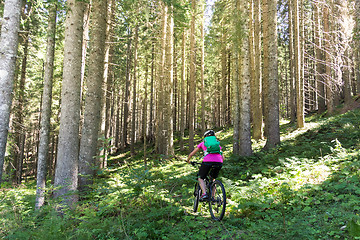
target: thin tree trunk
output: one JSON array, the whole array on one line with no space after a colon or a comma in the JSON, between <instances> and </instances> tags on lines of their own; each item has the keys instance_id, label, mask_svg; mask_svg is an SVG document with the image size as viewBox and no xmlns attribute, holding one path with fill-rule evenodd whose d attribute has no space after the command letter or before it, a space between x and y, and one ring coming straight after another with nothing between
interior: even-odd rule
<instances>
[{"instance_id":1,"label":"thin tree trunk","mask_svg":"<svg viewBox=\"0 0 360 240\"><path fill-rule=\"evenodd\" d=\"M150 113L149 120L149 127L148 125L149 131L149 137L152 142L153 138L153 115L154 91L154 81L155 55L155 45L156 44L152 43L151 63L151 67L150 92L150 104L149 109Z\"/></svg>"},{"instance_id":2,"label":"thin tree trunk","mask_svg":"<svg viewBox=\"0 0 360 240\"><path fill-rule=\"evenodd\" d=\"M253 111L253 137L256 141L263 138L262 124L263 126L262 102L262 91L261 58L261 7L260 0L254 0L254 55L254 78L252 82L252 91L253 95L251 97L253 105L252 109Z\"/></svg>"},{"instance_id":3,"label":"thin tree trunk","mask_svg":"<svg viewBox=\"0 0 360 240\"><path fill-rule=\"evenodd\" d=\"M240 85L240 81L239 77L240 73L239 55L239 51L238 49L235 53L235 69L233 85L234 98L233 103L234 101L233 110L233 123L234 127L233 138L233 154L238 155L240 154L240 148L239 144L240 134L239 130L240 126L240 93L239 89Z\"/></svg>"},{"instance_id":4,"label":"thin tree trunk","mask_svg":"<svg viewBox=\"0 0 360 240\"><path fill-rule=\"evenodd\" d=\"M202 17L200 29L201 33L201 74L200 72L201 78L201 126L202 132L205 132L206 128L205 123L205 107L206 109L205 102L205 82L204 75L205 65L204 61L205 55L205 45L204 40L205 42L204 29L204 19L205 15L204 10L205 12L205 6L203 6L203 15Z\"/></svg>"},{"instance_id":5,"label":"thin tree trunk","mask_svg":"<svg viewBox=\"0 0 360 240\"><path fill-rule=\"evenodd\" d=\"M166 64L165 71L166 69L164 87L165 92L164 96L165 110L164 118L165 132L165 143L166 149L164 153L167 155L174 155L173 134L173 100L173 68L174 60L173 51L174 53L173 47L174 43L173 38L174 29L173 6L171 6L169 10L169 15L167 23L166 47Z\"/></svg>"},{"instance_id":6,"label":"thin tree trunk","mask_svg":"<svg viewBox=\"0 0 360 240\"><path fill-rule=\"evenodd\" d=\"M355 2L355 6L356 10L355 11L356 29L356 33L355 47L356 45L355 54L355 69L356 87L356 93L359 94L360 94L360 0L356 0Z\"/></svg>"},{"instance_id":7,"label":"thin tree trunk","mask_svg":"<svg viewBox=\"0 0 360 240\"><path fill-rule=\"evenodd\" d=\"M136 124L137 104L137 64L138 40L138 26L136 26L134 40L134 63L133 82L133 86L132 113L131 131L130 144L130 151L132 156L136 155L135 154L135 144Z\"/></svg>"},{"instance_id":8,"label":"thin tree trunk","mask_svg":"<svg viewBox=\"0 0 360 240\"><path fill-rule=\"evenodd\" d=\"M64 69L63 73L61 113L57 161L55 173L55 181L54 185L57 189L54 193L54 197L62 197L65 204L71 206L79 199L75 191L77 190L78 182L79 138L80 104L81 76L82 54L83 26L84 11L86 5L84 2L73 0L68 0L67 4L68 10L66 17L65 24L64 63Z\"/></svg>"},{"instance_id":9,"label":"thin tree trunk","mask_svg":"<svg viewBox=\"0 0 360 240\"><path fill-rule=\"evenodd\" d=\"M42 98L41 116L40 129L40 137L38 153L37 174L37 182L36 195L35 208L38 209L44 205L45 197L45 188L47 168L48 155L49 151L50 131L51 106L52 98L52 88L54 59L55 45L56 21L56 13L57 7L54 3L49 6L49 12L47 34L47 43L46 58L44 80L44 86Z\"/></svg>"},{"instance_id":10,"label":"thin tree trunk","mask_svg":"<svg viewBox=\"0 0 360 240\"><path fill-rule=\"evenodd\" d=\"M131 37L130 33L128 36L127 53L127 64L126 71L125 88L124 90L125 94L123 104L123 127L121 143L122 148L125 148L128 144L127 140L128 134L128 125L129 111L130 91L130 79L132 63Z\"/></svg>"},{"instance_id":11,"label":"thin tree trunk","mask_svg":"<svg viewBox=\"0 0 360 240\"><path fill-rule=\"evenodd\" d=\"M304 84L301 72L302 67L301 55L302 57L302 50L300 36L299 11L300 13L299 7L298 0L293 0L292 9L293 7L293 15L294 39L294 57L295 71L296 93L296 102L297 109L296 113L297 119L297 127L299 128L303 128L304 126Z\"/></svg>"},{"instance_id":12,"label":"thin tree trunk","mask_svg":"<svg viewBox=\"0 0 360 240\"><path fill-rule=\"evenodd\" d=\"M295 63L294 42L294 19L293 14L294 16L294 10L291 5L293 5L292 0L288 0L289 10L289 50L290 62L289 60L290 76L289 86L290 90L290 119L292 123L295 123L296 119L296 101L295 80Z\"/></svg>"},{"instance_id":13,"label":"thin tree trunk","mask_svg":"<svg viewBox=\"0 0 360 240\"><path fill-rule=\"evenodd\" d=\"M184 149L184 140L185 124L186 126L185 119L185 93L186 67L186 29L183 30L182 42L182 46L181 69L181 95L181 99L180 118L180 150L183 151Z\"/></svg>"},{"instance_id":14,"label":"thin tree trunk","mask_svg":"<svg viewBox=\"0 0 360 240\"><path fill-rule=\"evenodd\" d=\"M226 44L227 46L226 39L226 35L225 30L221 30L223 31L222 35L221 46L221 82L220 87L221 105L220 103L221 108L220 121L220 126L225 126L226 124L226 115L227 100L226 96L227 90L226 92L227 82L227 55ZM223 25L222 28L224 28Z\"/></svg>"},{"instance_id":15,"label":"thin tree trunk","mask_svg":"<svg viewBox=\"0 0 360 240\"><path fill-rule=\"evenodd\" d=\"M321 32L321 24L320 13L322 8L321 7L320 3L315 3L315 35L315 44L316 49L315 53L316 65L315 64L316 70L316 86L318 97L317 96L318 102L318 109L319 113L321 113L325 112L326 108L325 103L325 93L324 76L324 72L322 50L322 43L320 34Z\"/></svg>"},{"instance_id":16,"label":"thin tree trunk","mask_svg":"<svg viewBox=\"0 0 360 240\"><path fill-rule=\"evenodd\" d=\"M156 144L157 153L161 154L165 154L167 146L165 146L165 137L166 125L164 125L164 117L166 105L164 93L165 95L166 93L164 89L164 85L166 80L166 59L167 32L168 18L168 8L167 4L163 3L162 9L161 32L161 40L160 59L159 72L157 89L158 89L157 105L156 112Z\"/></svg>"},{"instance_id":17,"label":"thin tree trunk","mask_svg":"<svg viewBox=\"0 0 360 240\"><path fill-rule=\"evenodd\" d=\"M143 117L142 121L143 127L143 140L144 146L143 144L144 158L144 165L146 169L147 167L147 120L148 102L148 92L147 88L148 82L148 77L149 59L147 55L145 57L145 75L144 92L143 111Z\"/></svg>"},{"instance_id":18,"label":"thin tree trunk","mask_svg":"<svg viewBox=\"0 0 360 240\"><path fill-rule=\"evenodd\" d=\"M106 29L106 35L104 67L103 95L102 102L103 100L102 106L102 110L101 117L102 115L101 126L101 135L106 139L110 138L111 134L112 124L111 120L113 115L112 112L114 106L111 102L113 98L113 75L111 62L112 62L113 49L113 45L111 42L114 29L112 23L114 16L115 0L108 0L107 10ZM99 155L104 156L101 165L102 168L106 168L107 166L108 155L110 150L106 148L109 146L102 146L103 149Z\"/></svg>"},{"instance_id":19,"label":"thin tree trunk","mask_svg":"<svg viewBox=\"0 0 360 240\"><path fill-rule=\"evenodd\" d=\"M326 67L325 65L326 83L326 102L328 114L332 114L334 110L333 103L333 94L332 85L333 85L331 77L331 70L330 66L332 60L330 54L331 49L330 36L330 27L329 12L328 7L324 7L324 17L323 15L324 22L324 28L325 40L324 38L325 44L325 48L324 52L325 60Z\"/></svg>"},{"instance_id":20,"label":"thin tree trunk","mask_svg":"<svg viewBox=\"0 0 360 240\"><path fill-rule=\"evenodd\" d=\"M190 44L190 69L189 90L189 97L188 101L189 105L189 115L188 113L189 119L189 152L193 151L194 147L194 123L195 119L194 118L195 102L196 72L195 45L195 32L196 10L196 0L192 0L191 3L192 12L191 23Z\"/></svg>"}]
</instances>

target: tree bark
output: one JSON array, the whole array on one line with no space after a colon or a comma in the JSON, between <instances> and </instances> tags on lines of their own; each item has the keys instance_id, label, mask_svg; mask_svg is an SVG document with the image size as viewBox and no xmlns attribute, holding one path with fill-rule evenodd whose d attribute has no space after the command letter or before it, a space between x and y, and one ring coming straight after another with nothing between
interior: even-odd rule
<instances>
[{"instance_id":1,"label":"tree bark","mask_svg":"<svg viewBox=\"0 0 360 240\"><path fill-rule=\"evenodd\" d=\"M165 141L165 135L164 131L166 131L166 127L164 124L164 114L167 114L164 110L166 107L166 102L164 101L166 93L164 89L164 85L166 80L166 51L167 39L168 11L168 7L166 3L161 3L163 4L162 8L161 33L161 40L160 59L159 72L157 89L158 89L157 105L156 114L156 144L157 153L161 154L165 154L166 150Z\"/></svg>"},{"instance_id":2,"label":"tree bark","mask_svg":"<svg viewBox=\"0 0 360 240\"><path fill-rule=\"evenodd\" d=\"M279 92L278 77L277 54L277 17L276 15L277 11L276 5L277 5L275 0L263 0L263 6L265 17L264 22L268 23L264 27L264 62L266 59L267 65L264 64L264 79L267 79L266 87L266 91L264 97L264 102L267 102L268 106L266 112L267 129L266 134L267 140L264 149L269 149L274 147L280 143L279 116ZM265 72L265 67L267 69Z\"/></svg>"},{"instance_id":3,"label":"tree bark","mask_svg":"<svg viewBox=\"0 0 360 240\"><path fill-rule=\"evenodd\" d=\"M80 143L79 162L79 189L84 190L87 185L91 184L95 173L95 169L99 166L98 161L96 158L98 146L98 138L101 116L102 102L103 90L102 92L105 54L106 22L107 4L107 0L93 0L91 11L90 49L89 58L89 71L87 81L87 89L85 102L84 121L82 131L82 135Z\"/></svg>"},{"instance_id":4,"label":"tree bark","mask_svg":"<svg viewBox=\"0 0 360 240\"><path fill-rule=\"evenodd\" d=\"M250 88L250 75L249 40L249 24L248 20L249 12L249 4L248 0L241 0L241 5L240 3L239 9L242 14L243 18L243 22L242 31L243 35L241 36L240 57L240 106L240 129L239 133L240 137L240 150L239 154L242 156L248 156L252 155L251 140L251 116L250 107L251 103L250 96L251 89Z\"/></svg>"},{"instance_id":5,"label":"tree bark","mask_svg":"<svg viewBox=\"0 0 360 240\"><path fill-rule=\"evenodd\" d=\"M173 72L174 58L173 53L174 43L173 38L174 28L173 5L169 9L169 14L167 24L166 47L166 62L165 60L166 65L165 70L166 70L165 77L164 88L165 92L164 96L165 110L164 118L165 132L165 143L166 149L164 153L166 155L174 155L173 134L173 101L174 103L173 94L173 88L174 76Z\"/></svg>"},{"instance_id":6,"label":"tree bark","mask_svg":"<svg viewBox=\"0 0 360 240\"><path fill-rule=\"evenodd\" d=\"M325 112L326 108L325 103L325 95L324 74L323 58L322 51L322 43L320 34L321 32L321 24L320 13L322 8L321 7L320 3L315 3L315 49L316 47L315 54L316 63L315 65L316 71L315 69L317 95L318 109L319 113L321 113Z\"/></svg>"},{"instance_id":7,"label":"tree bark","mask_svg":"<svg viewBox=\"0 0 360 240\"><path fill-rule=\"evenodd\" d=\"M180 150L183 151L184 149L184 140L185 124L186 126L185 119L185 103L186 105L185 98L185 94L186 66L186 29L183 30L182 42L182 46L181 65L181 94L180 92L181 97L180 116Z\"/></svg>"},{"instance_id":8,"label":"tree bark","mask_svg":"<svg viewBox=\"0 0 360 240\"><path fill-rule=\"evenodd\" d=\"M356 61L355 68L356 84L357 94L359 94L360 92L360 0L356 0L355 3L356 12L355 10L356 28L356 41L355 39L356 45Z\"/></svg>"},{"instance_id":9,"label":"tree bark","mask_svg":"<svg viewBox=\"0 0 360 240\"><path fill-rule=\"evenodd\" d=\"M79 199L75 192L78 186L78 170L79 148L79 132L80 110L81 71L82 59L83 22L85 6L84 2L73 0L68 0L67 5L68 9L65 22L64 64L63 74L61 113L58 149L57 161L55 173L55 181L54 185L57 189L54 193L55 198L62 197L65 204L71 206Z\"/></svg>"},{"instance_id":10,"label":"tree bark","mask_svg":"<svg viewBox=\"0 0 360 240\"><path fill-rule=\"evenodd\" d=\"M133 87L133 92L132 97L133 95L132 104L132 117L131 126L130 145L130 151L132 156L136 155L135 154L135 144L136 124L137 104L137 92L136 94L137 88L137 64L138 58L137 60L138 46L138 26L135 27L134 44L134 58Z\"/></svg>"},{"instance_id":11,"label":"tree bark","mask_svg":"<svg viewBox=\"0 0 360 240\"><path fill-rule=\"evenodd\" d=\"M296 113L297 119L297 128L303 128L304 126L304 80L301 73L302 65L302 49L300 39L300 33L299 12L300 12L298 0L292 0L293 16L294 38L294 63L295 67L296 97L296 103L297 109Z\"/></svg>"},{"instance_id":12,"label":"tree bark","mask_svg":"<svg viewBox=\"0 0 360 240\"><path fill-rule=\"evenodd\" d=\"M239 91L240 85L240 76L239 78L240 72L240 66L239 61L240 63L239 56L239 48L235 53L235 70L233 84L233 91L234 95L233 106L233 125L234 129L233 136L233 154L238 155L240 154L240 144L239 146L240 133L239 128L240 130L240 89Z\"/></svg>"},{"instance_id":13,"label":"tree bark","mask_svg":"<svg viewBox=\"0 0 360 240\"><path fill-rule=\"evenodd\" d=\"M189 152L193 151L194 147L194 121L195 101L196 75L195 70L196 72L196 68L195 41L195 32L196 10L196 0L192 0L191 3L192 12L191 23L190 44L190 69L189 90L189 97L188 101L189 105L189 115L188 113L189 119Z\"/></svg>"},{"instance_id":14,"label":"tree bark","mask_svg":"<svg viewBox=\"0 0 360 240\"><path fill-rule=\"evenodd\" d=\"M132 53L131 46L132 40L131 41L131 36L130 32L128 36L127 53L127 61L126 72L125 87L124 92L125 92L123 104L123 122L122 126L123 126L122 136L121 143L121 147L124 148L128 145L127 136L128 138L128 125L129 111L130 91L130 78L131 74L132 58Z\"/></svg>"},{"instance_id":15,"label":"tree bark","mask_svg":"<svg viewBox=\"0 0 360 240\"><path fill-rule=\"evenodd\" d=\"M12 103L12 95L16 61L16 57L18 45L18 36L20 20L21 6L21 0L6 0L4 4L4 11L1 25L0 46L0 119L2 119L0 122L0 182L1 184L5 156L7 139L10 115L10 111Z\"/></svg>"},{"instance_id":16,"label":"tree bark","mask_svg":"<svg viewBox=\"0 0 360 240\"><path fill-rule=\"evenodd\" d=\"M289 102L290 108L290 119L292 123L295 123L296 119L296 101L295 80L295 63L294 42L294 19L293 14L294 16L294 10L292 7L292 0L288 0L289 10L289 19L288 17L289 23L289 55L290 59L289 60L290 78L289 82L290 96L290 104Z\"/></svg>"},{"instance_id":17,"label":"tree bark","mask_svg":"<svg viewBox=\"0 0 360 240\"><path fill-rule=\"evenodd\" d=\"M326 88L326 103L328 114L332 114L334 110L333 101L333 84L331 76L331 64L332 60L330 54L331 50L330 27L329 11L328 7L325 7L323 12L324 16L323 15L324 23L324 30L325 40L324 38L325 44L324 54L325 58L325 68Z\"/></svg>"},{"instance_id":18,"label":"tree bark","mask_svg":"<svg viewBox=\"0 0 360 240\"><path fill-rule=\"evenodd\" d=\"M227 107L227 58L227 51L226 47L227 43L226 40L226 33L224 27L225 26L220 26L223 28L221 44L221 81L219 88L220 86L221 105L220 103L221 108L220 121L220 126L224 126L226 125Z\"/></svg>"},{"instance_id":19,"label":"tree bark","mask_svg":"<svg viewBox=\"0 0 360 240\"><path fill-rule=\"evenodd\" d=\"M204 61L205 57L205 45L204 40L205 42L204 30L205 6L203 6L202 17L200 29L201 33L201 73L200 71L201 79L201 126L202 132L205 132L206 128L205 121L205 107L206 109L205 102L205 81L204 77L205 65Z\"/></svg>"},{"instance_id":20,"label":"tree bark","mask_svg":"<svg viewBox=\"0 0 360 240\"><path fill-rule=\"evenodd\" d=\"M252 30L255 31L249 36L253 36L253 45L254 49L252 51L254 55L253 60L254 60L253 67L253 77L251 83L251 94L252 92L251 99L252 105L253 131L253 137L256 141L263 138L263 132L262 127L263 123L262 104L262 91L261 60L261 11L260 0L253 0L253 6L254 26Z\"/></svg>"},{"instance_id":21,"label":"tree bark","mask_svg":"<svg viewBox=\"0 0 360 240\"><path fill-rule=\"evenodd\" d=\"M50 131L51 108L52 98L52 88L54 60L55 44L56 22L56 14L57 8L56 4L52 3L49 7L49 12L47 34L47 42L46 57L44 79L44 87L43 92L41 112L40 133L40 137L38 153L37 174L37 182L36 195L35 208L38 209L44 205L45 198L44 194L45 192L45 188L47 168L48 155L49 151Z\"/></svg>"},{"instance_id":22,"label":"tree bark","mask_svg":"<svg viewBox=\"0 0 360 240\"><path fill-rule=\"evenodd\" d=\"M156 44L152 43L151 58L151 70L150 89L150 104L149 109L150 113L148 126L149 130L149 138L152 142L154 135L153 130L153 126L154 126L153 122L154 116L153 118L154 108L153 106L154 102L154 80L155 62L155 45Z\"/></svg>"},{"instance_id":23,"label":"tree bark","mask_svg":"<svg viewBox=\"0 0 360 240\"><path fill-rule=\"evenodd\" d=\"M25 90L26 80L27 64L29 49L29 40L30 22L29 15L24 12L30 11L32 10L23 8L22 20L25 21L24 31L24 34L22 35L23 45L23 55L22 59L21 68L20 78L17 86L15 92L17 92L16 106L15 117L16 121L14 121L15 141L14 158L16 170L15 179L16 184L21 184L22 178L22 173L24 154L24 145L26 133L26 130L24 126L24 112ZM31 9L31 3L29 7Z\"/></svg>"},{"instance_id":24,"label":"tree bark","mask_svg":"<svg viewBox=\"0 0 360 240\"><path fill-rule=\"evenodd\" d=\"M114 50L113 44L111 43L114 30L112 22L113 22L115 5L115 0L108 0L107 3L106 33L105 48L104 73L102 106L101 135L106 139L110 138L113 127L112 120L113 118L114 104L110 103L114 100L113 72L111 63L113 58L112 58ZM100 155L104 156L101 166L102 168L106 168L107 166L108 155L110 150L106 148L107 147L102 145L103 149L100 154Z\"/></svg>"}]
</instances>

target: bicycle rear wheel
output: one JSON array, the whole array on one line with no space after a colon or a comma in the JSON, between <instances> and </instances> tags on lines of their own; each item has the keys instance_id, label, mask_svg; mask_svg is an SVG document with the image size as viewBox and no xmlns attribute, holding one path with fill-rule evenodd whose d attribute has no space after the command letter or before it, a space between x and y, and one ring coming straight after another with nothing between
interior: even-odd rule
<instances>
[{"instance_id":1,"label":"bicycle rear wheel","mask_svg":"<svg viewBox=\"0 0 360 240\"><path fill-rule=\"evenodd\" d=\"M197 212L199 204L199 200L201 195L201 189L198 182L197 184L196 182L194 190L194 196L193 211L196 212Z\"/></svg>"},{"instance_id":2,"label":"bicycle rear wheel","mask_svg":"<svg viewBox=\"0 0 360 240\"><path fill-rule=\"evenodd\" d=\"M226 194L224 185L218 180L215 180L211 186L210 193L211 198L209 201L209 208L211 216L214 220L218 221L222 220L223 217L225 213L226 203Z\"/></svg>"}]
</instances>

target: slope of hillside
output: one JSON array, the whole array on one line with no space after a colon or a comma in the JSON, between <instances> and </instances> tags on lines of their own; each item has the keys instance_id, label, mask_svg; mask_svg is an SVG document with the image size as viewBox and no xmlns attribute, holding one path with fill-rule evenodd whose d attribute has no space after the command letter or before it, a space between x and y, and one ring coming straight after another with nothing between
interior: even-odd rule
<instances>
[{"instance_id":1,"label":"slope of hillside","mask_svg":"<svg viewBox=\"0 0 360 240\"><path fill-rule=\"evenodd\" d=\"M357 239L360 235L360 185L360 108L343 114L328 118L312 117L307 119L307 128L298 131L289 123L281 125L282 142L279 147L267 152L260 151L263 142L254 143L255 155L248 158L240 158L231 155L232 129L225 129L217 133L224 148L226 159L220 178L225 184L227 192L227 212L222 222L212 222L205 205L201 205L200 212L194 214L192 210L193 186L196 181L196 169L184 162L186 155L179 153L174 159L164 159L158 156L151 156L145 168L141 152L133 159L126 153L112 158L109 170L101 172L95 183L76 209L67 210L64 215L58 215L54 209L58 203L51 199L40 212L33 212L35 188L33 183L14 189L2 187L0 192L0 237L7 239L173 239Z\"/></svg>"}]
</instances>

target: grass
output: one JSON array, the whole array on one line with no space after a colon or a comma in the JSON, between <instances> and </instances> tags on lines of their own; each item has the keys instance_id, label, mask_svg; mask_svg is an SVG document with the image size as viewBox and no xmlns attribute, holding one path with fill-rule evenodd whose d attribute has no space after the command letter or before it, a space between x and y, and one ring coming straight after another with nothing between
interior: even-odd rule
<instances>
[{"instance_id":1,"label":"grass","mask_svg":"<svg viewBox=\"0 0 360 240\"><path fill-rule=\"evenodd\" d=\"M127 153L112 157L109 169L100 173L94 184L76 208L65 210L65 214L59 215L55 210L58 203L50 197L46 205L39 211L34 211L35 183L31 182L16 188L3 184L0 193L0 238L8 239L190 239L360 239L360 185L360 111L356 110L335 117L323 118L313 116L307 119L306 128L299 130L289 123L285 122L281 125L282 143L278 148L265 152L260 151L264 141L254 142L254 155L248 158L232 156L232 129L224 129L217 134L221 141L226 159L220 178L224 182L227 192L227 212L222 222L212 221L205 206L201 205L200 211L194 215L192 211L192 192L195 181L196 169L184 162L186 156L183 152L171 159L166 159L161 156L151 156L145 169L141 151L133 158Z\"/></svg>"}]
</instances>

